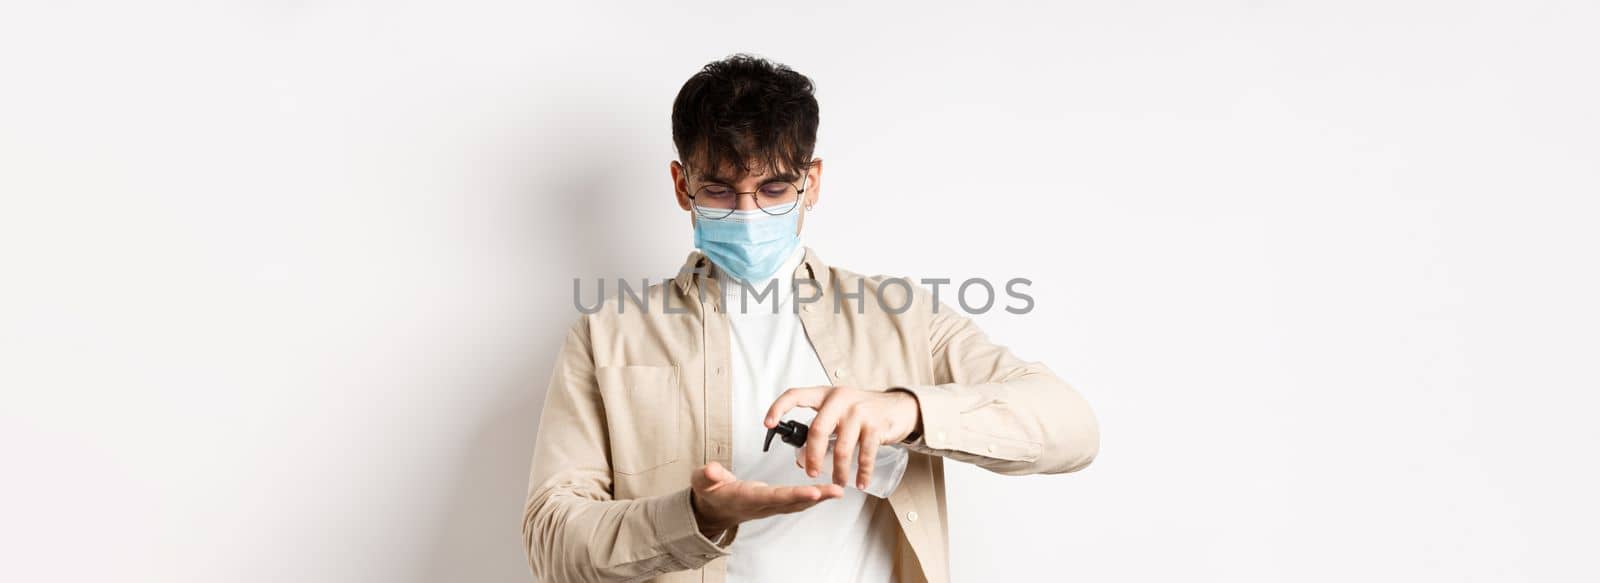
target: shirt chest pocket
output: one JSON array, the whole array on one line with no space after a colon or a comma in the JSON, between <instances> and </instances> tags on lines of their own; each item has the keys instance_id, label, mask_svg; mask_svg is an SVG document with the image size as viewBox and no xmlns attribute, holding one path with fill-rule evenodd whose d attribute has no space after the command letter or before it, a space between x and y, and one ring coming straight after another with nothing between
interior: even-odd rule
<instances>
[{"instance_id":1,"label":"shirt chest pocket","mask_svg":"<svg viewBox=\"0 0 1600 583\"><path fill-rule=\"evenodd\" d=\"M613 472L621 474L639 474L676 461L679 455L677 444L684 442L681 432L684 407L677 366L626 365L597 367L596 374L605 412Z\"/></svg>"}]
</instances>

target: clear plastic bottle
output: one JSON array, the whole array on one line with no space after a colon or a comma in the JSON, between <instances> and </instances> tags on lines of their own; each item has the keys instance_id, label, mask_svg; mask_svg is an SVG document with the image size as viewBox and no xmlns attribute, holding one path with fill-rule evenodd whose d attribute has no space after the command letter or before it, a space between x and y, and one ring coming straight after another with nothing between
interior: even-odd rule
<instances>
[{"instance_id":1,"label":"clear plastic bottle","mask_svg":"<svg viewBox=\"0 0 1600 583\"><path fill-rule=\"evenodd\" d=\"M896 445L880 445L876 451L873 473L866 488L862 489L864 493L881 498L887 498L895 489L903 477L909 461L909 454L903 447ZM773 436L780 436L783 442L794 446L796 465L804 468L804 448L809 431L808 425L792 420L787 420L768 430L762 451L769 451ZM832 482L832 457L836 436L830 435L823 469L819 477ZM850 471L854 474L858 469L858 462L852 461ZM855 482L853 477L846 483L854 487Z\"/></svg>"}]
</instances>

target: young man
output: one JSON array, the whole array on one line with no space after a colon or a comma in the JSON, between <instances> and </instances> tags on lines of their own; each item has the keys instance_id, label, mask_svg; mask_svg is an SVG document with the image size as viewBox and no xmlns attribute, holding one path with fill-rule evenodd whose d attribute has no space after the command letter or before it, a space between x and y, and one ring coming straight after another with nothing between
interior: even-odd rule
<instances>
[{"instance_id":1,"label":"young man","mask_svg":"<svg viewBox=\"0 0 1600 583\"><path fill-rule=\"evenodd\" d=\"M1020 360L985 336L970 320L922 288L829 266L799 240L806 213L821 195L822 160L812 158L819 114L810 80L788 68L743 54L709 64L683 86L673 106L673 135L680 159L669 165L676 199L694 229L695 248L676 278L648 288L642 299L609 300L570 327L550 381L532 462L523 528L531 569L543 581L947 581L949 569L942 463L948 458L1006 474L1065 473L1088 466L1098 451L1098 424L1084 399L1043 365ZM763 438L783 420L810 421L800 460L789 444L764 452ZM863 493L886 483L894 487L881 497Z\"/></svg>"}]
</instances>

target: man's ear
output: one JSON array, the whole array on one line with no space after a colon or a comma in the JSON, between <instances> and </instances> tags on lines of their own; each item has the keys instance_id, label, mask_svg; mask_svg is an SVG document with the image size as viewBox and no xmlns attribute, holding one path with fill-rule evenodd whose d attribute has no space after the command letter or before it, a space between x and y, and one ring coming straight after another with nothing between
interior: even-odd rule
<instances>
[{"instance_id":1,"label":"man's ear","mask_svg":"<svg viewBox=\"0 0 1600 583\"><path fill-rule=\"evenodd\" d=\"M669 173L672 177L674 192L678 205L681 209L686 211L691 210L690 202L687 189L687 176L682 165L677 160L669 162Z\"/></svg>"}]
</instances>

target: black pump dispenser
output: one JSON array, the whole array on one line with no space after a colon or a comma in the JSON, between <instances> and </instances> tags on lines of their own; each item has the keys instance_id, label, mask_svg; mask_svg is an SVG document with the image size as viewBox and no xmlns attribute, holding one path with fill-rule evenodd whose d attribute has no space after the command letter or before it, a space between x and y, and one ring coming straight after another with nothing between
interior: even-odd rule
<instances>
[{"instance_id":1,"label":"black pump dispenser","mask_svg":"<svg viewBox=\"0 0 1600 583\"><path fill-rule=\"evenodd\" d=\"M782 441L796 447L802 447L807 439L808 428L805 424L792 420L780 421L776 426L767 431L763 448L764 452L769 450L773 435L781 435Z\"/></svg>"}]
</instances>

